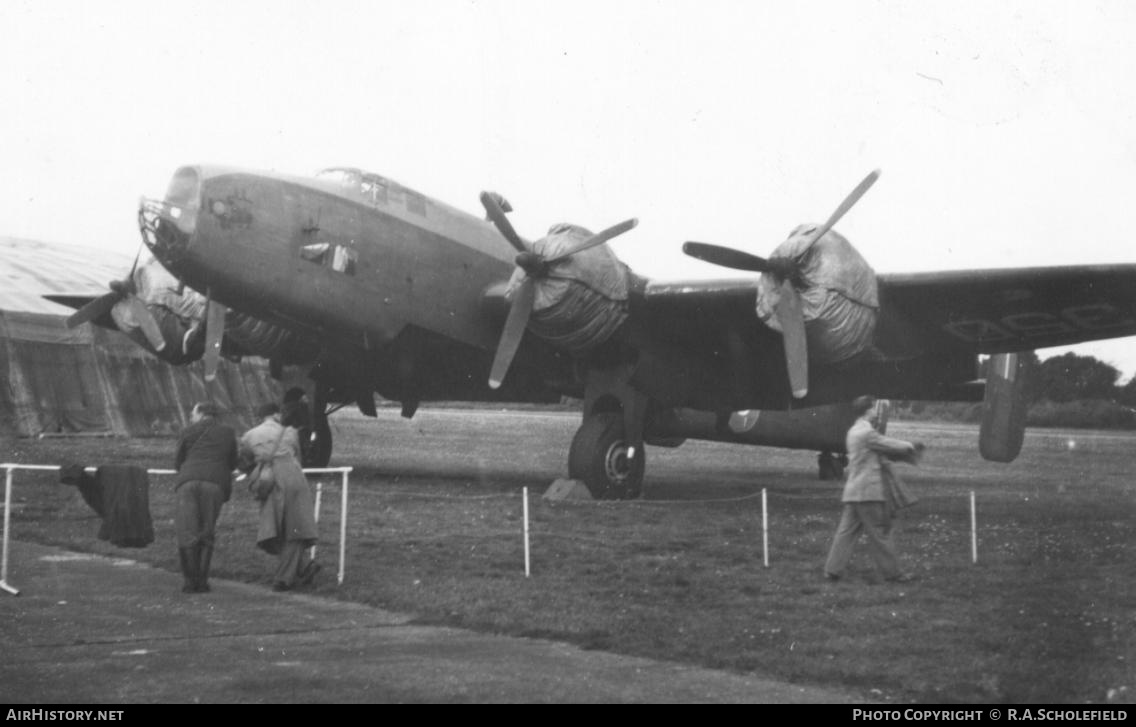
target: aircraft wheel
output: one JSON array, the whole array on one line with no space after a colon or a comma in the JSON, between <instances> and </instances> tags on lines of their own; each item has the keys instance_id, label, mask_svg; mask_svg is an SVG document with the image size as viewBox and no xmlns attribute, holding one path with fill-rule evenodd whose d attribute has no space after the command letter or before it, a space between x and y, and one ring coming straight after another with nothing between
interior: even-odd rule
<instances>
[{"instance_id":1,"label":"aircraft wheel","mask_svg":"<svg viewBox=\"0 0 1136 727\"><path fill-rule=\"evenodd\" d=\"M823 452L818 455L818 471L819 479L823 481L832 480L839 480L843 478L844 474L844 469L847 463L847 456L838 456L830 452Z\"/></svg>"},{"instance_id":2,"label":"aircraft wheel","mask_svg":"<svg viewBox=\"0 0 1136 727\"><path fill-rule=\"evenodd\" d=\"M569 452L569 477L583 481L595 499L632 499L641 495L645 466L645 450L641 447L632 460L628 456L628 446L624 438L623 417L618 413L602 413L585 418L574 438Z\"/></svg>"},{"instance_id":3,"label":"aircraft wheel","mask_svg":"<svg viewBox=\"0 0 1136 727\"><path fill-rule=\"evenodd\" d=\"M299 433L301 444L303 466L309 468L318 468L327 467L332 453L333 445L331 432L329 424L326 417L317 417L313 429L304 428Z\"/></svg>"}]
</instances>

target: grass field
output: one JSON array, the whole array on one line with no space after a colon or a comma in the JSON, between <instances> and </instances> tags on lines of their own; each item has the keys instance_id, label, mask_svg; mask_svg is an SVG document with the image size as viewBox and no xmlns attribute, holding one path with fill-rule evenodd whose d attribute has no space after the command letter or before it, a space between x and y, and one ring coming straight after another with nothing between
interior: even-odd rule
<instances>
[{"instance_id":1,"label":"grass field","mask_svg":"<svg viewBox=\"0 0 1136 727\"><path fill-rule=\"evenodd\" d=\"M352 465L345 583L338 587L333 576L339 528L337 480L327 480L321 515L323 575L314 593L415 614L419 621L569 642L593 648L860 691L869 699L900 702L1131 703L1136 699L1136 506L1133 502L1136 435L1094 432L1030 432L1021 458L1009 466L984 462L977 455L977 431L969 426L892 423L889 434L927 442L928 454L920 468L902 468L921 501L903 515L897 538L905 567L921 579L905 585L877 583L866 553L857 551L849 577L832 585L821 578L821 566L840 511L839 485L816 480L815 454L698 442L672 450L649 448L647 494L635 502L544 501L539 494L564 471L568 443L578 421L572 414L423 410L411 422L383 409L377 421L341 413L332 419L337 449L331 465ZM158 540L146 550L121 550L95 538L99 521L74 490L46 473L19 472L12 518L13 537L142 560L176 570L169 479L154 477L150 501ZM151 468L170 467L173 442L167 439L4 440L5 461L38 464L134 462ZM268 585L272 560L254 548L255 504L240 489L223 512L214 575ZM531 577L525 578L521 492L530 492ZM978 562L971 560L970 492L977 498ZM762 489L768 504L769 566L763 564Z\"/></svg>"}]
</instances>

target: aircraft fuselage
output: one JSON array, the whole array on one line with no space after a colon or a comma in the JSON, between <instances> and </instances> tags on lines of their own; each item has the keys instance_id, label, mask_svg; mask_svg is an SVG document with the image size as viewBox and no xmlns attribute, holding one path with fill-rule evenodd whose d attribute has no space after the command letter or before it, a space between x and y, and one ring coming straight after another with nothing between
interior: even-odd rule
<instances>
[{"instance_id":1,"label":"aircraft fuselage","mask_svg":"<svg viewBox=\"0 0 1136 727\"><path fill-rule=\"evenodd\" d=\"M222 303L337 344L372 350L391 342L408 325L415 325L478 348L493 349L497 332L483 312L486 287L506 281L512 269L510 250L488 223L393 184L369 201L332 182L193 167L179 170L177 178L198 177L198 182L173 184L165 202L187 210L177 222L182 232L153 247L155 255L179 278ZM435 275L438 270L454 271L464 284L452 285L456 274Z\"/></svg>"}]
</instances>

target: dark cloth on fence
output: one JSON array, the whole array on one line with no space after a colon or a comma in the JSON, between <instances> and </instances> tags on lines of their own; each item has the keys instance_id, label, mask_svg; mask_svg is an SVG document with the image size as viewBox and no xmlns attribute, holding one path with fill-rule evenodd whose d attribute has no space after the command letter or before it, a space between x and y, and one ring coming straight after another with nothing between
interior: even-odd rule
<instances>
[{"instance_id":1,"label":"dark cloth on fence","mask_svg":"<svg viewBox=\"0 0 1136 727\"><path fill-rule=\"evenodd\" d=\"M149 485L148 474L145 468L129 465L103 465L96 470L95 477L102 499L104 511L103 522L97 537L120 547L145 547L154 541L154 531L149 506Z\"/></svg>"},{"instance_id":2,"label":"dark cloth on fence","mask_svg":"<svg viewBox=\"0 0 1136 727\"><path fill-rule=\"evenodd\" d=\"M154 541L154 533L149 506L149 480L146 468L130 465L106 465L98 467L93 475L86 472L82 465L72 464L60 468L60 482L77 487L85 502L103 519L97 537L120 547L145 547Z\"/></svg>"},{"instance_id":3,"label":"dark cloth on fence","mask_svg":"<svg viewBox=\"0 0 1136 727\"><path fill-rule=\"evenodd\" d=\"M94 475L86 472L83 465L69 464L60 468L60 483L77 487L82 498L100 518L104 516L104 507L101 489L98 484Z\"/></svg>"}]
</instances>

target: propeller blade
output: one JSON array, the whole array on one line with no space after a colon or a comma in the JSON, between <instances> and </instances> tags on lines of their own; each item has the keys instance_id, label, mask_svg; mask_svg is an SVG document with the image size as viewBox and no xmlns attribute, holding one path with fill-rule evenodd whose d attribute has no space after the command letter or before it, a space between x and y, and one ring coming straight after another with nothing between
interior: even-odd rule
<instances>
[{"instance_id":1,"label":"propeller blade","mask_svg":"<svg viewBox=\"0 0 1136 727\"><path fill-rule=\"evenodd\" d=\"M497 200L490 192L481 192L480 200L490 219L505 238L518 252L529 252L529 247L515 231Z\"/></svg>"},{"instance_id":2,"label":"propeller blade","mask_svg":"<svg viewBox=\"0 0 1136 727\"><path fill-rule=\"evenodd\" d=\"M157 322L154 318L141 299L132 294L127 300L133 317L139 326L148 341L155 351L160 351L165 348L166 342Z\"/></svg>"},{"instance_id":3,"label":"propeller blade","mask_svg":"<svg viewBox=\"0 0 1136 727\"><path fill-rule=\"evenodd\" d=\"M66 319L66 324L69 328L73 328L101 317L107 313L122 299L122 295L115 291L111 291L93 300L85 305Z\"/></svg>"},{"instance_id":4,"label":"propeller blade","mask_svg":"<svg viewBox=\"0 0 1136 727\"><path fill-rule=\"evenodd\" d=\"M532 310L535 294L535 281L531 276L525 276L515 294L501 336L492 366L488 385L494 389L500 388L513 358L519 346Z\"/></svg>"},{"instance_id":5,"label":"propeller blade","mask_svg":"<svg viewBox=\"0 0 1136 727\"><path fill-rule=\"evenodd\" d=\"M575 254L597 246L636 227L638 223L637 218L631 218L608 228L569 249L546 261L550 265L570 257Z\"/></svg>"},{"instance_id":6,"label":"propeller blade","mask_svg":"<svg viewBox=\"0 0 1136 727\"><path fill-rule=\"evenodd\" d=\"M770 271L770 264L766 259L736 249L700 242L685 242L682 248L684 253L699 260L720 266L735 269L762 273Z\"/></svg>"},{"instance_id":7,"label":"propeller blade","mask_svg":"<svg viewBox=\"0 0 1136 727\"><path fill-rule=\"evenodd\" d=\"M802 304L799 293L788 279L781 282L780 297L774 308L775 314L782 329L783 342L790 385L794 398L800 399L808 394L808 366L807 343Z\"/></svg>"},{"instance_id":8,"label":"propeller blade","mask_svg":"<svg viewBox=\"0 0 1136 727\"><path fill-rule=\"evenodd\" d=\"M852 208L869 188L876 182L880 175L880 170L876 169L869 173L851 193L844 200L833 213L825 224L815 232L803 249L799 257L803 256L812 246L818 240L822 237Z\"/></svg>"},{"instance_id":9,"label":"propeller blade","mask_svg":"<svg viewBox=\"0 0 1136 727\"><path fill-rule=\"evenodd\" d=\"M220 357L226 311L226 307L212 300L211 289L207 293L206 313L205 350L203 355L204 363L204 377L206 382L211 382L215 379Z\"/></svg>"}]
</instances>

